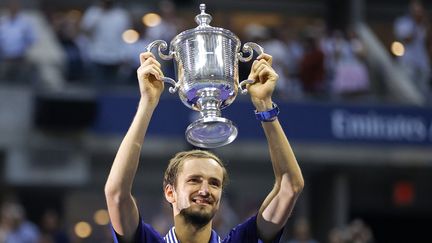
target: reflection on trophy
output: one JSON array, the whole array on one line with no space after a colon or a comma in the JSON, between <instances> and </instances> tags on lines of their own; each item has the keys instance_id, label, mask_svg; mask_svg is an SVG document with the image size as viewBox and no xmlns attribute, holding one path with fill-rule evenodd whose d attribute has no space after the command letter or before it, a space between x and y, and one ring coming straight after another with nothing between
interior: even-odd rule
<instances>
[{"instance_id":1,"label":"reflection on trophy","mask_svg":"<svg viewBox=\"0 0 432 243\"><path fill-rule=\"evenodd\" d=\"M154 47L158 47L158 53L161 59L166 60L174 59L176 68L176 76L178 81L165 77L163 81L174 85L168 89L170 93L174 93L178 90L181 101L189 108L200 112L201 118L190 124L186 130L186 140L193 145L204 148L216 148L230 143L237 137L238 129L233 122L221 116L221 110L231 104L236 97L239 90L243 94L248 93L244 86L254 81L246 80L239 83L238 61L247 62L252 59L254 50L259 54L263 53L263 48L252 42L245 43L240 53L241 42L238 37L229 30L209 26L212 18L209 14L205 13L205 4L200 4L201 13L194 18L198 25L195 29L187 30L179 34L171 41L168 54L161 53L167 49L167 43L161 39L148 44L147 51L151 51ZM248 54L244 57L243 53Z\"/></svg>"}]
</instances>

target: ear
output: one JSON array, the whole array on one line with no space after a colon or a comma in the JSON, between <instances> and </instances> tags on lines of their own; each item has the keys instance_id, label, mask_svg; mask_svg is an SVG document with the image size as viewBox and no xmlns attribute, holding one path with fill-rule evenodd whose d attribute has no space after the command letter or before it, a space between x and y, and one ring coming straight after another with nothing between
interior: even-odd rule
<instances>
[{"instance_id":1,"label":"ear","mask_svg":"<svg viewBox=\"0 0 432 243\"><path fill-rule=\"evenodd\" d=\"M172 204L173 203L176 201L175 198L175 190L173 186L169 184L165 186L164 190L164 194L167 201Z\"/></svg>"}]
</instances>

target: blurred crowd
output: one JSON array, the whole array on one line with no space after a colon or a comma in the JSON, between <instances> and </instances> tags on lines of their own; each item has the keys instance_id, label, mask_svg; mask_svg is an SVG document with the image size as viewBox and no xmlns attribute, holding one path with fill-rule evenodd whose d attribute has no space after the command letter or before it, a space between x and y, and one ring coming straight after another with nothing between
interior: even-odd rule
<instances>
[{"instance_id":1,"label":"blurred crowd","mask_svg":"<svg viewBox=\"0 0 432 243\"><path fill-rule=\"evenodd\" d=\"M275 29L269 29L262 26L256 26L252 25L248 26L246 36L253 38L257 35L256 42L261 43L264 49L274 57L274 66L280 77L277 90L279 97L288 99L293 98L343 98L354 99L359 97L366 98L370 93L370 81L368 68L365 61L366 49L364 45L356 35L354 31L348 30L335 30L329 31L321 20L308 26L295 36L289 29L282 27Z\"/></svg>"},{"instance_id":2,"label":"blurred crowd","mask_svg":"<svg viewBox=\"0 0 432 243\"><path fill-rule=\"evenodd\" d=\"M0 56L1 60L0 79L12 83L25 81L31 83L44 82L59 88L65 83L77 83L103 86L116 85L134 85L136 69L139 64L138 54L145 50L145 46L154 40L161 39L170 42L175 35L188 28L185 19L178 16L176 6L168 0L160 1L158 11L143 18L143 12L133 7L127 8L112 0L101 0L83 11L75 10L45 12L43 17L49 25L44 28L43 21L37 21L34 15L20 9L19 1L9 1L8 8L2 16L0 24ZM353 99L366 99L374 94L370 71L368 64L365 58L368 54L367 47L358 36L355 28L343 29L330 29L323 21L319 19L295 32L287 23L276 26L266 26L259 23L252 23L245 26L243 33L237 33L243 42L254 41L263 46L265 51L273 56L275 69L281 75L277 93L281 98L290 99L308 98ZM413 0L407 14L399 18L395 18L395 39L404 44L404 54L397 58L403 68L415 84L425 95L429 94L431 83L431 72L430 53L432 49L427 14L421 2ZM174 76L174 68L172 62L166 62L164 66L166 76ZM53 54L58 49L58 58L51 57L50 61L43 61ZM50 32L54 34L51 45L47 45ZM240 70L241 79L247 75L246 70ZM36 47L40 50L32 56L30 51ZM46 46L41 46L42 40Z\"/></svg>"},{"instance_id":3,"label":"blurred crowd","mask_svg":"<svg viewBox=\"0 0 432 243\"><path fill-rule=\"evenodd\" d=\"M363 220L359 219L353 219L349 224L342 227L338 227L334 228L329 232L328 239L328 243L371 243L375 242L372 230Z\"/></svg>"},{"instance_id":4,"label":"blurred crowd","mask_svg":"<svg viewBox=\"0 0 432 243\"><path fill-rule=\"evenodd\" d=\"M71 242L67 233L63 228L59 218L59 214L53 210L46 210L41 217L40 222L37 224L27 219L24 207L19 203L15 201L6 201L1 204L0 219L0 242L3 243L67 243Z\"/></svg>"},{"instance_id":5,"label":"blurred crowd","mask_svg":"<svg viewBox=\"0 0 432 243\"><path fill-rule=\"evenodd\" d=\"M136 69L139 64L139 53L145 50L146 45L152 40L161 39L168 41L177 34L180 21L174 17L174 4L168 1L160 3L161 10L157 18L157 27L148 28L142 23L141 16L135 16L133 10L128 10L113 0L102 0L82 11L77 10L49 11L41 16L33 11L24 11L21 7L19 1L10 0L0 22L0 57L1 61L0 80L11 83L46 83L45 79L53 80L53 73L61 72L61 77L57 77L56 84L50 81L48 84L55 87L62 87L66 82L101 86L136 84ZM50 69L51 71L41 73L43 61L48 53L59 58L52 58L43 70ZM53 42L51 46L46 45L46 41ZM32 49L38 49L37 54L32 53ZM166 68L167 72L173 73L172 69ZM30 63L33 69L27 68Z\"/></svg>"},{"instance_id":6,"label":"blurred crowd","mask_svg":"<svg viewBox=\"0 0 432 243\"><path fill-rule=\"evenodd\" d=\"M92 232L93 236L86 241L86 237L80 237L79 226L73 226L65 224L62 219L59 212L53 209L46 209L42 214L37 222L32 221L27 218L24 207L16 200L10 201L6 200L0 204L0 243L71 243L88 242L109 243L113 242L110 233L109 224L98 230ZM361 219L355 219L342 227L335 227L329 231L325 242L332 243L373 243L375 242L371 228ZM250 209L243 207L235 208L234 204L228 198L224 198L219 212L214 219L213 226L220 235L224 236L228 234L230 229L234 227L241 219L249 217L256 213L250 204ZM290 220L291 227L287 227L282 238L281 242L290 243L320 243L314 237L312 232L311 226L306 218L297 215ZM169 204L163 198L158 211L152 216L151 220L147 220L161 235L165 235L173 225L171 211Z\"/></svg>"}]
</instances>

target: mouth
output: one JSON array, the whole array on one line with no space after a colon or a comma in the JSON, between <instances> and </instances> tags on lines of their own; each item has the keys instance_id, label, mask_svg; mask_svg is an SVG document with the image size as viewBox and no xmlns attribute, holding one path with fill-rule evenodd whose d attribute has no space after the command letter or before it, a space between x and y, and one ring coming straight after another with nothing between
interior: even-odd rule
<instances>
[{"instance_id":1,"label":"mouth","mask_svg":"<svg viewBox=\"0 0 432 243\"><path fill-rule=\"evenodd\" d=\"M192 202L199 205L211 205L212 203L210 199L206 198L194 198L193 197Z\"/></svg>"}]
</instances>

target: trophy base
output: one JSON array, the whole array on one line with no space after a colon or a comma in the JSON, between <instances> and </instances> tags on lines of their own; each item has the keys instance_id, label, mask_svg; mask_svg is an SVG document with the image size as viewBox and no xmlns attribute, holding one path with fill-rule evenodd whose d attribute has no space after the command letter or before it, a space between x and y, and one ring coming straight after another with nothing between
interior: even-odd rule
<instances>
[{"instance_id":1,"label":"trophy base","mask_svg":"<svg viewBox=\"0 0 432 243\"><path fill-rule=\"evenodd\" d=\"M186 138L189 143L197 147L206 148L214 148L218 147L223 146L232 142L237 137L238 131L236 126L229 120L225 118L217 117L208 117L206 118L202 118L197 120L188 126L186 130Z\"/></svg>"}]
</instances>

